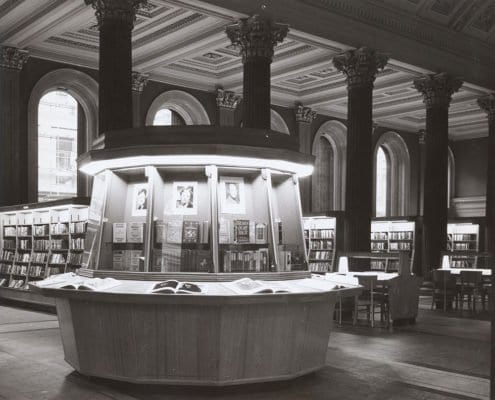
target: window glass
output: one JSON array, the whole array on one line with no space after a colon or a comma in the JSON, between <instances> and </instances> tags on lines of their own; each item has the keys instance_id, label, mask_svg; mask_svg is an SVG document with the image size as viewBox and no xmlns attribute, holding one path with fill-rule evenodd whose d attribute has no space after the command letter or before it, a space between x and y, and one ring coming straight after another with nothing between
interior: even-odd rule
<instances>
[{"instance_id":1,"label":"window glass","mask_svg":"<svg viewBox=\"0 0 495 400\"><path fill-rule=\"evenodd\" d=\"M381 217L386 215L387 203L387 158L385 153L382 147L379 147L377 152L376 161L376 208L375 213L377 217Z\"/></svg>"},{"instance_id":2,"label":"window glass","mask_svg":"<svg viewBox=\"0 0 495 400\"><path fill-rule=\"evenodd\" d=\"M171 126L172 124L172 112L171 110L166 108L162 108L156 113L153 121L153 125L156 126Z\"/></svg>"},{"instance_id":3,"label":"window glass","mask_svg":"<svg viewBox=\"0 0 495 400\"><path fill-rule=\"evenodd\" d=\"M77 153L77 101L69 94L64 91L57 90L48 93L41 98L38 109L38 201L47 201L77 195L77 167L76 163Z\"/></svg>"}]
</instances>

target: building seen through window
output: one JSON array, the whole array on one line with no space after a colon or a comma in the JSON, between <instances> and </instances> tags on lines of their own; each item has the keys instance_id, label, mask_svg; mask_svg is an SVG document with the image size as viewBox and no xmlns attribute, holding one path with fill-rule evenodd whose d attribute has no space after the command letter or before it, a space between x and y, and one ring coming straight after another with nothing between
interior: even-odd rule
<instances>
[{"instance_id":1,"label":"building seen through window","mask_svg":"<svg viewBox=\"0 0 495 400\"><path fill-rule=\"evenodd\" d=\"M153 122L153 126L168 126L181 125L185 125L185 123L181 116L176 112L167 108L162 108L157 111L154 117Z\"/></svg>"},{"instance_id":2,"label":"building seen through window","mask_svg":"<svg viewBox=\"0 0 495 400\"><path fill-rule=\"evenodd\" d=\"M59 90L46 93L40 100L38 110L38 201L46 201L77 195L77 167L76 163L77 153L77 131L78 117L77 113L78 103L72 96L64 91Z\"/></svg>"}]
</instances>

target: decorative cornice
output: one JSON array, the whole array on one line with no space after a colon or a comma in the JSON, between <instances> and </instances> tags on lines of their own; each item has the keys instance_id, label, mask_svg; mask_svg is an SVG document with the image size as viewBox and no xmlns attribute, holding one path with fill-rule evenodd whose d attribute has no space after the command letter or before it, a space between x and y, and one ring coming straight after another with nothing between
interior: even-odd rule
<instances>
[{"instance_id":1,"label":"decorative cornice","mask_svg":"<svg viewBox=\"0 0 495 400\"><path fill-rule=\"evenodd\" d=\"M133 71L132 74L132 90L141 93L148 82L149 76L148 74L138 73L140 72Z\"/></svg>"},{"instance_id":2,"label":"decorative cornice","mask_svg":"<svg viewBox=\"0 0 495 400\"><path fill-rule=\"evenodd\" d=\"M419 144L425 144L426 140L426 130L424 129L420 129L418 132L418 140Z\"/></svg>"},{"instance_id":3,"label":"decorative cornice","mask_svg":"<svg viewBox=\"0 0 495 400\"><path fill-rule=\"evenodd\" d=\"M99 27L106 23L111 21L122 22L128 25L131 30L133 28L136 17L137 10L142 6L147 5L147 0L84 0L86 5L90 5L94 8Z\"/></svg>"},{"instance_id":4,"label":"decorative cornice","mask_svg":"<svg viewBox=\"0 0 495 400\"><path fill-rule=\"evenodd\" d=\"M487 94L477 99L477 103L480 108L487 113L488 117L490 123L495 123L495 94Z\"/></svg>"},{"instance_id":5,"label":"decorative cornice","mask_svg":"<svg viewBox=\"0 0 495 400\"><path fill-rule=\"evenodd\" d=\"M21 70L29 57L29 54L27 50L21 50L17 48L13 47L5 46L0 46L0 68L5 68L17 70Z\"/></svg>"},{"instance_id":6,"label":"decorative cornice","mask_svg":"<svg viewBox=\"0 0 495 400\"><path fill-rule=\"evenodd\" d=\"M216 102L218 107L223 108L235 110L241 101L242 100L241 96L235 94L234 92L230 91L226 91L218 87L217 91Z\"/></svg>"},{"instance_id":7,"label":"decorative cornice","mask_svg":"<svg viewBox=\"0 0 495 400\"><path fill-rule=\"evenodd\" d=\"M305 107L301 104L296 104L295 113L296 118L296 122L310 123L315 119L317 115L316 111L314 111L310 108L309 107Z\"/></svg>"},{"instance_id":8,"label":"decorative cornice","mask_svg":"<svg viewBox=\"0 0 495 400\"><path fill-rule=\"evenodd\" d=\"M438 74L430 74L424 75L414 80L414 86L423 96L423 101L427 108L436 107L449 107L453 93L457 92L461 87L463 82L459 79L451 76L445 73L440 73Z\"/></svg>"},{"instance_id":9,"label":"decorative cornice","mask_svg":"<svg viewBox=\"0 0 495 400\"><path fill-rule=\"evenodd\" d=\"M270 20L259 15L254 15L248 18L242 18L236 23L226 27L226 34L234 45L239 46L243 62L245 62L249 59L255 57L261 57L269 59L271 62L274 52L274 47L278 42L282 42L288 32L288 25L284 24L275 23Z\"/></svg>"},{"instance_id":10,"label":"decorative cornice","mask_svg":"<svg viewBox=\"0 0 495 400\"><path fill-rule=\"evenodd\" d=\"M333 64L336 69L344 73L347 78L348 88L372 85L376 77L377 72L385 67L388 61L388 56L366 47L347 51L338 55L333 58Z\"/></svg>"}]
</instances>

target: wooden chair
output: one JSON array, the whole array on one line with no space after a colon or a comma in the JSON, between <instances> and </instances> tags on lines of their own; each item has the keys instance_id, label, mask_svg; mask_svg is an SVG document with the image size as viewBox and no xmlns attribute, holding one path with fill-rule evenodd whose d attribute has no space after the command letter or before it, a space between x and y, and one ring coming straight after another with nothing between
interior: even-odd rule
<instances>
[{"instance_id":1,"label":"wooden chair","mask_svg":"<svg viewBox=\"0 0 495 400\"><path fill-rule=\"evenodd\" d=\"M436 302L442 302L443 306L443 311L446 311L448 302L452 303L453 300L456 299L456 282L455 277L451 274L450 270L440 270L438 269L433 271L433 277L432 300L431 309L433 309Z\"/></svg>"},{"instance_id":2,"label":"wooden chair","mask_svg":"<svg viewBox=\"0 0 495 400\"><path fill-rule=\"evenodd\" d=\"M358 314L361 309L365 310L367 314L367 321L370 321L371 327L374 327L374 323L375 309L378 307L382 313L383 310L382 293L380 293L378 284L377 275L353 275L358 278L359 285L363 286L364 290L361 294L355 297L353 321L354 326L357 322Z\"/></svg>"},{"instance_id":3,"label":"wooden chair","mask_svg":"<svg viewBox=\"0 0 495 400\"><path fill-rule=\"evenodd\" d=\"M464 270L460 272L460 287L458 293L459 300L460 304L460 309L462 313L463 307L464 299L467 298L468 304L468 309L471 310L471 303L472 305L472 311L476 313L476 297L480 297L484 303L483 286L483 279L481 271L472 271Z\"/></svg>"}]
</instances>

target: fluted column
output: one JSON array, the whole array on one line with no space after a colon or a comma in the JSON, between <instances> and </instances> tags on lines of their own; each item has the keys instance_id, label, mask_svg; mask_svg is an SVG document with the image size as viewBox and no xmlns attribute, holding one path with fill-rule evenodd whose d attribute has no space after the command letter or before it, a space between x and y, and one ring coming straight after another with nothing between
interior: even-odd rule
<instances>
[{"instance_id":1,"label":"fluted column","mask_svg":"<svg viewBox=\"0 0 495 400\"><path fill-rule=\"evenodd\" d=\"M218 120L220 126L237 126L236 112L241 101L241 96L236 95L233 91L226 91L218 87L217 92L216 101L218 109Z\"/></svg>"},{"instance_id":2,"label":"fluted column","mask_svg":"<svg viewBox=\"0 0 495 400\"><path fill-rule=\"evenodd\" d=\"M423 96L423 101L426 106L426 135L424 169L425 173L424 186L423 211L422 260L423 276L433 269L441 266L441 252L446 250L448 213L447 195L448 187L448 110L452 96L462 85L463 82L444 73L425 75L414 80L414 86Z\"/></svg>"},{"instance_id":3,"label":"fluted column","mask_svg":"<svg viewBox=\"0 0 495 400\"><path fill-rule=\"evenodd\" d=\"M147 0L85 0L85 4L91 4L96 11L96 15L99 29L99 134L111 130L132 127L133 113L131 87L132 51L131 34L134 24L137 10L141 4L145 4Z\"/></svg>"},{"instance_id":4,"label":"fluted column","mask_svg":"<svg viewBox=\"0 0 495 400\"><path fill-rule=\"evenodd\" d=\"M487 174L486 189L486 250L492 255L492 274L491 278L492 288L492 306L495 304L495 229L495 138L495 94L489 94L478 99L478 105L487 113L488 119ZM490 388L491 398L495 398L495 345L495 313L492 308L491 310L491 363Z\"/></svg>"},{"instance_id":5,"label":"fluted column","mask_svg":"<svg viewBox=\"0 0 495 400\"><path fill-rule=\"evenodd\" d=\"M307 107L305 107L301 104L296 104L295 111L295 116L298 130L299 142L299 151L306 154L312 154L312 145L311 124L316 117L316 112ZM303 214L311 212L311 176L308 177L300 178L300 191Z\"/></svg>"},{"instance_id":6,"label":"fluted column","mask_svg":"<svg viewBox=\"0 0 495 400\"><path fill-rule=\"evenodd\" d=\"M388 60L386 56L368 48L362 48L355 50L351 50L333 58L333 65L347 76L348 99L347 122L347 154L345 209L344 240L344 247L346 251L370 251L370 237L371 225L373 184L372 117L372 98L373 84L378 71L384 68Z\"/></svg>"},{"instance_id":7,"label":"fluted column","mask_svg":"<svg viewBox=\"0 0 495 400\"><path fill-rule=\"evenodd\" d=\"M18 203L25 199L21 199L21 166L19 161L21 157L20 153L21 149L20 140L20 74L23 67L28 58L28 52L13 47L1 46L0 51L0 162L0 206Z\"/></svg>"},{"instance_id":8,"label":"fluted column","mask_svg":"<svg viewBox=\"0 0 495 400\"><path fill-rule=\"evenodd\" d=\"M270 108L271 104L270 97L270 66L274 52L274 47L278 42L282 42L288 31L288 25L275 23L269 19L258 15L254 15L248 18L241 19L235 24L227 26L226 33L233 44L239 46L244 68L243 77L243 127L270 129Z\"/></svg>"},{"instance_id":9,"label":"fluted column","mask_svg":"<svg viewBox=\"0 0 495 400\"><path fill-rule=\"evenodd\" d=\"M148 81L148 75L133 71L131 76L132 82L131 81L132 94L133 116L133 127L139 127L143 125L143 119L141 113L141 96L144 89Z\"/></svg>"}]
</instances>

